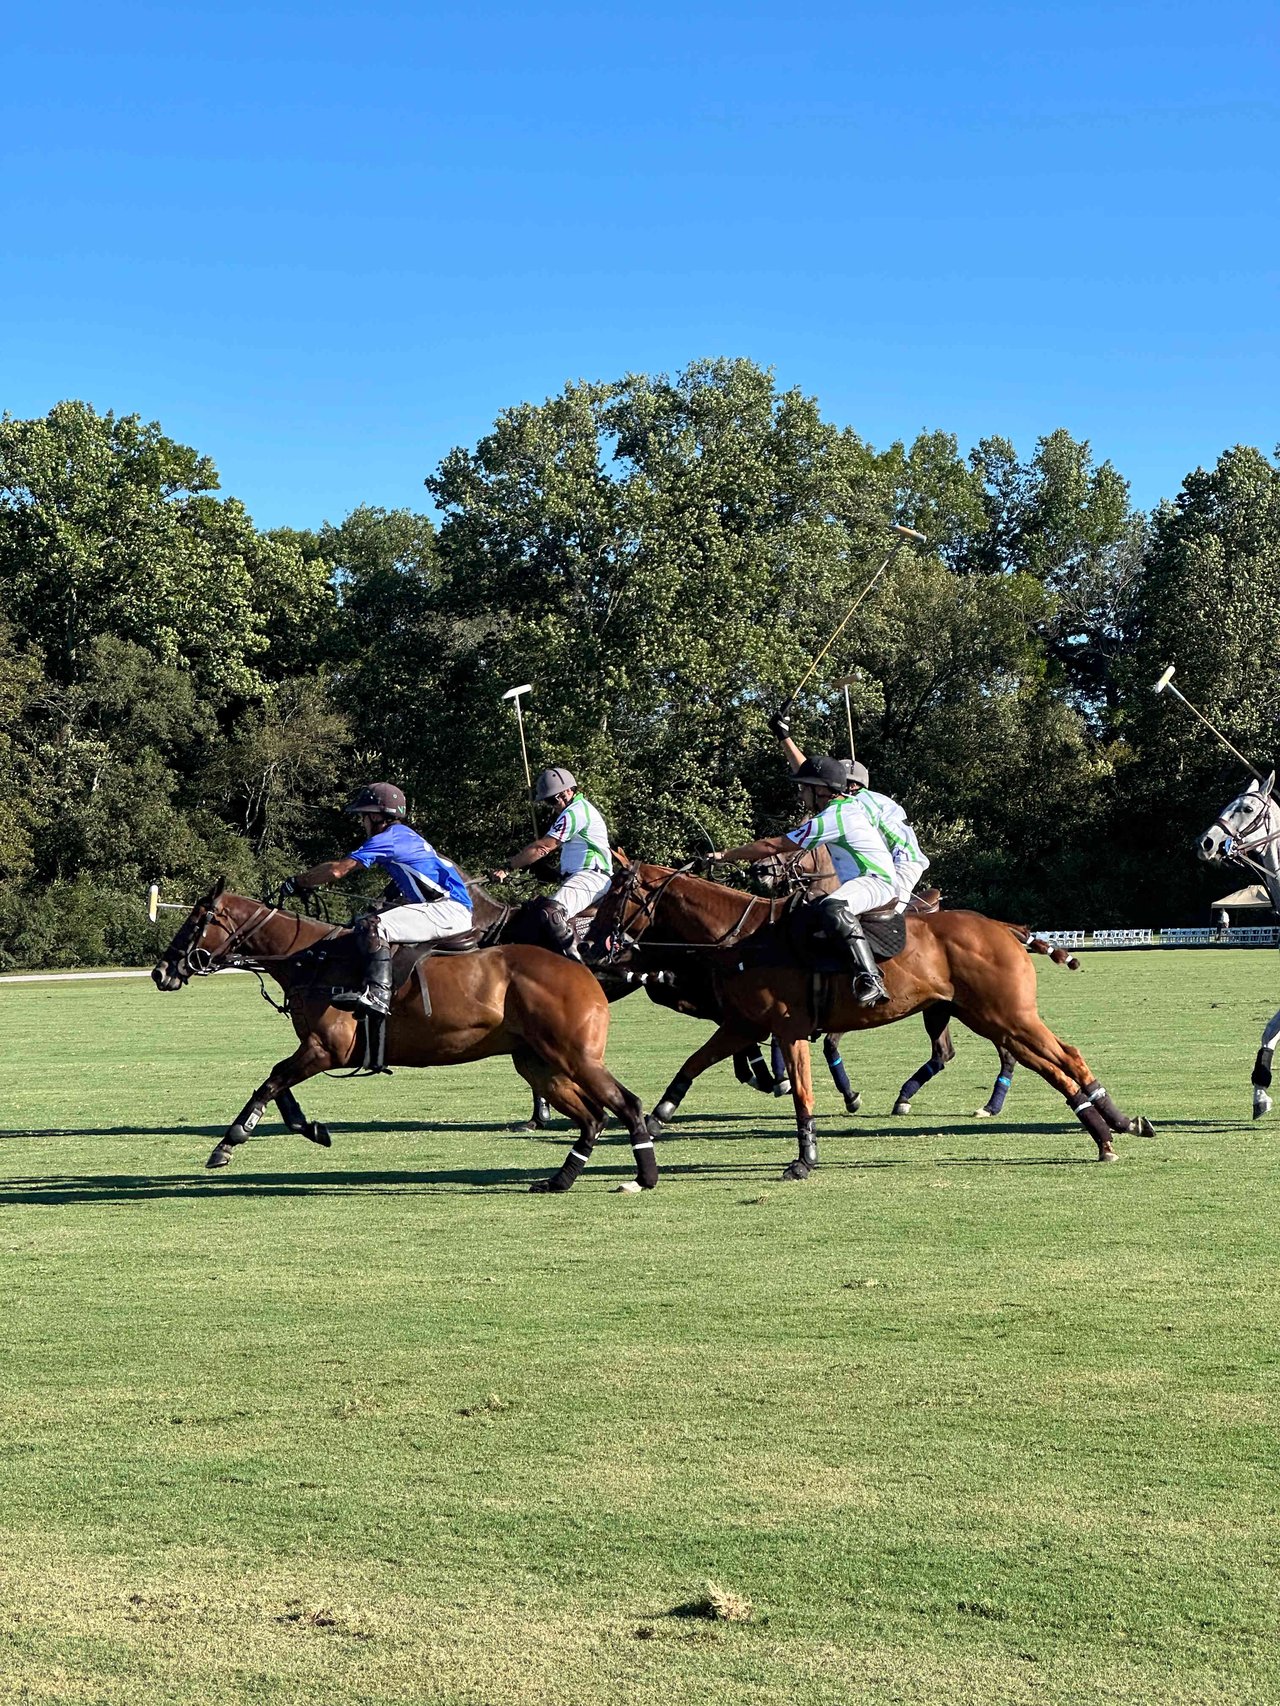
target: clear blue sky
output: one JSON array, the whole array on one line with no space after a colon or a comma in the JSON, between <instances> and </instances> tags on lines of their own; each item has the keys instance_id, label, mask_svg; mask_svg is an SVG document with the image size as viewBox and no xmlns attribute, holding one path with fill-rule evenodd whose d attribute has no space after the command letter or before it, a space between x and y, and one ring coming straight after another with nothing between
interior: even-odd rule
<instances>
[{"instance_id":1,"label":"clear blue sky","mask_svg":"<svg viewBox=\"0 0 1280 1706\"><path fill-rule=\"evenodd\" d=\"M880 445L929 427L955 431L963 446L1000 431L1028 452L1039 434L1064 424L1127 474L1141 505L1174 493L1187 470L1240 440L1271 450L1280 433L1277 330L1280 38L1274 4L773 4L654 0L642 6L367 4L94 5L54 1L8 10L0 52L4 97L0 207L0 407L29 416L68 396L151 418L211 456L263 526L337 520L359 502L428 507L421 479L453 443L473 443L504 405L557 392L567 379L673 369L703 355L748 355L819 398L826 415Z\"/></svg>"}]
</instances>

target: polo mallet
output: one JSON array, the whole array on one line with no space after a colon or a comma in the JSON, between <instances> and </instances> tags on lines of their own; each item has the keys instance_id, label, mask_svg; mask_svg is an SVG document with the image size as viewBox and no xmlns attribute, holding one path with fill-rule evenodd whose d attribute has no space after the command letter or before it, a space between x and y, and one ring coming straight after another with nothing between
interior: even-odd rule
<instances>
[{"instance_id":1,"label":"polo mallet","mask_svg":"<svg viewBox=\"0 0 1280 1706\"><path fill-rule=\"evenodd\" d=\"M843 690L850 749L850 759L856 758L854 732L851 712L850 687L859 682L860 678L855 676L849 676L836 679L832 685Z\"/></svg>"},{"instance_id":2,"label":"polo mallet","mask_svg":"<svg viewBox=\"0 0 1280 1706\"><path fill-rule=\"evenodd\" d=\"M923 533L895 523L890 530L896 536L893 544L876 571L854 601L841 622L815 657L804 675L779 708L777 716L785 716L807 683L815 673L825 657L835 644L861 605L880 580L902 546L909 540L922 544L928 541Z\"/></svg>"},{"instance_id":3,"label":"polo mallet","mask_svg":"<svg viewBox=\"0 0 1280 1706\"><path fill-rule=\"evenodd\" d=\"M1153 691L1158 695L1168 691L1190 711L1215 737L1225 748L1233 754L1258 781L1264 780L1263 774L1190 702L1172 682L1176 666L1169 665L1154 685Z\"/></svg>"},{"instance_id":4,"label":"polo mallet","mask_svg":"<svg viewBox=\"0 0 1280 1706\"><path fill-rule=\"evenodd\" d=\"M159 883L154 883L149 887L147 909L149 921L154 924L158 921L158 910L176 910L186 912L190 910L190 906L174 903L164 903L159 900Z\"/></svg>"},{"instance_id":5,"label":"polo mallet","mask_svg":"<svg viewBox=\"0 0 1280 1706\"><path fill-rule=\"evenodd\" d=\"M531 684L524 684L508 690L501 695L502 699L513 703L518 725L520 744L527 790L532 830L532 839L538 840L538 828L533 793L533 786L528 756L523 723L521 697L531 691Z\"/></svg>"}]
</instances>

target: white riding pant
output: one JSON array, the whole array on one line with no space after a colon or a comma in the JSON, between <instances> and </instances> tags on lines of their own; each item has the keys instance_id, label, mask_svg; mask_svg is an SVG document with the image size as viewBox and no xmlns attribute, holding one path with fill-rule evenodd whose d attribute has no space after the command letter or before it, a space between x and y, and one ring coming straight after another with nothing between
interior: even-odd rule
<instances>
[{"instance_id":1,"label":"white riding pant","mask_svg":"<svg viewBox=\"0 0 1280 1706\"><path fill-rule=\"evenodd\" d=\"M612 875L604 871L583 869L569 874L563 879L553 898L564 910L567 917L571 918L597 904L609 890Z\"/></svg>"},{"instance_id":2,"label":"white riding pant","mask_svg":"<svg viewBox=\"0 0 1280 1706\"><path fill-rule=\"evenodd\" d=\"M842 883L827 899L839 904L841 910L853 917L889 904L895 899L895 890L886 879L867 873Z\"/></svg>"},{"instance_id":3,"label":"white riding pant","mask_svg":"<svg viewBox=\"0 0 1280 1706\"><path fill-rule=\"evenodd\" d=\"M904 906L923 876L929 865L929 860L922 856L916 859L906 855L895 855L894 868L894 887L896 899Z\"/></svg>"},{"instance_id":4,"label":"white riding pant","mask_svg":"<svg viewBox=\"0 0 1280 1706\"><path fill-rule=\"evenodd\" d=\"M421 943L459 934L470 929L473 923L472 911L450 897L431 902L407 904L391 908L378 916L379 931L383 940L392 945Z\"/></svg>"}]
</instances>

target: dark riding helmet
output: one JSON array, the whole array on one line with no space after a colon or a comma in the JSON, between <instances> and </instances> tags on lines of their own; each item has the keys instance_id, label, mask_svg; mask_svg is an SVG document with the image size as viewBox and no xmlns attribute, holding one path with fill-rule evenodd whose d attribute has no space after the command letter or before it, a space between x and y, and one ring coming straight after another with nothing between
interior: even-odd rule
<instances>
[{"instance_id":1,"label":"dark riding helmet","mask_svg":"<svg viewBox=\"0 0 1280 1706\"><path fill-rule=\"evenodd\" d=\"M577 785L575 778L569 770L561 767L552 767L542 771L537 778L534 791L536 801L544 801L567 791L576 789Z\"/></svg>"},{"instance_id":2,"label":"dark riding helmet","mask_svg":"<svg viewBox=\"0 0 1280 1706\"><path fill-rule=\"evenodd\" d=\"M794 778L797 784L821 787L837 794L845 793L848 786L845 762L825 756L807 758L796 772Z\"/></svg>"},{"instance_id":3,"label":"dark riding helmet","mask_svg":"<svg viewBox=\"0 0 1280 1706\"><path fill-rule=\"evenodd\" d=\"M399 788L387 783L379 782L360 787L343 809L345 814L356 815L370 813L403 820L406 814L406 801L403 792Z\"/></svg>"}]
</instances>

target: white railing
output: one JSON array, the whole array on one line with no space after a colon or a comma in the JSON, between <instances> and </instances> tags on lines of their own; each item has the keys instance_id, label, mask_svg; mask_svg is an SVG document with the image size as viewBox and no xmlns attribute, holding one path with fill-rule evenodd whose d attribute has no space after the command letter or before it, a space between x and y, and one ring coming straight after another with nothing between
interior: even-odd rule
<instances>
[{"instance_id":1,"label":"white railing","mask_svg":"<svg viewBox=\"0 0 1280 1706\"><path fill-rule=\"evenodd\" d=\"M1032 934L1057 947L1069 948L1186 947L1209 946L1236 947L1280 946L1280 926L1238 926L1225 930L1209 927L1165 927L1158 930L1147 928L1080 930L1035 930Z\"/></svg>"}]
</instances>

